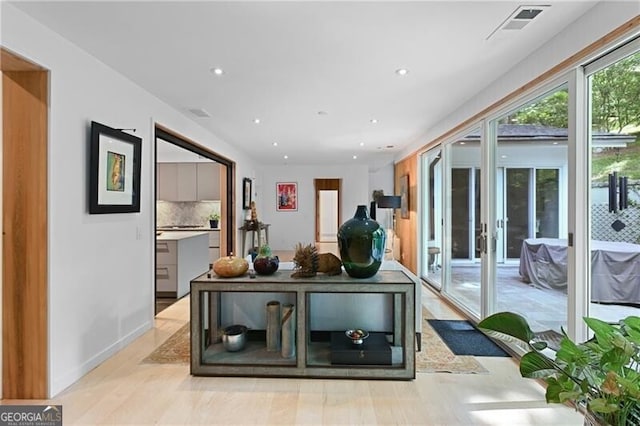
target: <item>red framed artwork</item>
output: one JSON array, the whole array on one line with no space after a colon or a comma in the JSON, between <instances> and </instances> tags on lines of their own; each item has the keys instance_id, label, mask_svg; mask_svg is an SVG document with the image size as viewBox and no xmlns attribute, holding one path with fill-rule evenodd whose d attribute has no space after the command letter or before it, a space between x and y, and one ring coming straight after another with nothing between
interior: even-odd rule
<instances>
[{"instance_id":1,"label":"red framed artwork","mask_svg":"<svg viewBox=\"0 0 640 426\"><path fill-rule=\"evenodd\" d=\"M293 182L277 182L276 185L277 200L276 201L276 211L297 211L298 207L297 183Z\"/></svg>"}]
</instances>

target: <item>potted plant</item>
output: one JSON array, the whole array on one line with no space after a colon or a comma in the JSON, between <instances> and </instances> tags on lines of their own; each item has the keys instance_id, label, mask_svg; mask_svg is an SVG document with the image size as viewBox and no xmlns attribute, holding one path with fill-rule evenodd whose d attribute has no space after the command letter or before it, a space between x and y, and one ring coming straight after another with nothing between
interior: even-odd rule
<instances>
[{"instance_id":1,"label":"potted plant","mask_svg":"<svg viewBox=\"0 0 640 426\"><path fill-rule=\"evenodd\" d=\"M594 333L594 337L583 343L573 343L564 330L559 349L553 356L546 342L536 338L525 318L513 312L501 312L488 317L478 324L478 328L489 336L510 343L523 343L529 351L520 360L520 372L523 378L543 379L547 384L546 399L548 403L562 403L570 401L577 407L586 404L585 424L619 425L640 424L640 317L630 316L622 320L617 324L611 324L595 318L584 317L584 321Z\"/></svg>"},{"instance_id":2,"label":"potted plant","mask_svg":"<svg viewBox=\"0 0 640 426\"><path fill-rule=\"evenodd\" d=\"M219 213L215 212L211 213L208 218L209 219L210 227L213 228L218 228L220 217Z\"/></svg>"}]
</instances>

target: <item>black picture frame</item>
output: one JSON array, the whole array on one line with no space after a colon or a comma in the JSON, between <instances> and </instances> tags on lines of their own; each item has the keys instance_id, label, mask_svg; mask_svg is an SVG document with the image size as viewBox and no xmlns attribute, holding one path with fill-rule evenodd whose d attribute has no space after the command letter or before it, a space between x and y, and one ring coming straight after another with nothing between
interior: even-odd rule
<instances>
[{"instance_id":1,"label":"black picture frame","mask_svg":"<svg viewBox=\"0 0 640 426\"><path fill-rule=\"evenodd\" d=\"M252 180L249 178L243 178L243 210L247 210L251 209L252 193Z\"/></svg>"},{"instance_id":2,"label":"black picture frame","mask_svg":"<svg viewBox=\"0 0 640 426\"><path fill-rule=\"evenodd\" d=\"M89 214L127 213L140 212L141 148L142 139L92 120L91 128L89 175Z\"/></svg>"}]
</instances>

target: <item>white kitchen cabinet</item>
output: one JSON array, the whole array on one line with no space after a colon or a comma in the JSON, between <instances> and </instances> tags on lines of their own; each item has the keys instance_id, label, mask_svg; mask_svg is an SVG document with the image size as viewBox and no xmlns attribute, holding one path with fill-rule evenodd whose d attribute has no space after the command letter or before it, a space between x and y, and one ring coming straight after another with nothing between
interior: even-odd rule
<instances>
[{"instance_id":1,"label":"white kitchen cabinet","mask_svg":"<svg viewBox=\"0 0 640 426\"><path fill-rule=\"evenodd\" d=\"M216 163L210 162L212 163L197 163L196 170L197 168L197 200L220 200L220 166Z\"/></svg>"},{"instance_id":2,"label":"white kitchen cabinet","mask_svg":"<svg viewBox=\"0 0 640 426\"><path fill-rule=\"evenodd\" d=\"M159 200L170 201L197 201L197 191L196 187L197 177L196 163L158 163L157 168L157 183L158 185L157 192Z\"/></svg>"},{"instance_id":3,"label":"white kitchen cabinet","mask_svg":"<svg viewBox=\"0 0 640 426\"><path fill-rule=\"evenodd\" d=\"M214 263L221 255L220 250L220 230L210 230L209 233L209 251L210 263Z\"/></svg>"},{"instance_id":4,"label":"white kitchen cabinet","mask_svg":"<svg viewBox=\"0 0 640 426\"><path fill-rule=\"evenodd\" d=\"M198 201L197 192L197 163L177 163L177 178L178 184L177 186L178 192L176 201Z\"/></svg>"},{"instance_id":5,"label":"white kitchen cabinet","mask_svg":"<svg viewBox=\"0 0 640 426\"><path fill-rule=\"evenodd\" d=\"M178 197L177 163L158 163L156 168L157 172L157 199L167 201L176 201Z\"/></svg>"},{"instance_id":6,"label":"white kitchen cabinet","mask_svg":"<svg viewBox=\"0 0 640 426\"><path fill-rule=\"evenodd\" d=\"M167 201L177 201L182 202L208 200L220 200L220 188L219 165L216 163L157 163L157 199Z\"/></svg>"},{"instance_id":7,"label":"white kitchen cabinet","mask_svg":"<svg viewBox=\"0 0 640 426\"><path fill-rule=\"evenodd\" d=\"M159 296L181 298L190 291L190 281L195 277L209 270L209 236L204 232L165 232L156 239L156 291Z\"/></svg>"}]
</instances>

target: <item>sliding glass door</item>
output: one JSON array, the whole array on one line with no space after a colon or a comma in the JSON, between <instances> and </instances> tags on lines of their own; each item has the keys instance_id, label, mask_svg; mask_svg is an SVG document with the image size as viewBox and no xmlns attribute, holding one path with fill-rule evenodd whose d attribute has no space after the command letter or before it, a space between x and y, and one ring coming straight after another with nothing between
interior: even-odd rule
<instances>
[{"instance_id":1,"label":"sliding glass door","mask_svg":"<svg viewBox=\"0 0 640 426\"><path fill-rule=\"evenodd\" d=\"M495 264L494 295L494 311L515 311L526 317L536 331L557 330L566 325L567 311L567 242L566 238L568 213L567 185L568 149L568 94L566 86L562 86L490 122L495 166L495 233L495 256L491 258Z\"/></svg>"},{"instance_id":2,"label":"sliding glass door","mask_svg":"<svg viewBox=\"0 0 640 426\"><path fill-rule=\"evenodd\" d=\"M446 193L451 194L446 199L446 220L449 244L445 246L445 264L448 273L445 287L445 292L459 303L468 311L476 316L480 316L481 298L481 265L480 258L481 254L479 245L481 230L481 159L480 129L476 129L446 145L445 153L448 157L448 178L445 185Z\"/></svg>"},{"instance_id":3,"label":"sliding glass door","mask_svg":"<svg viewBox=\"0 0 640 426\"><path fill-rule=\"evenodd\" d=\"M589 103L590 107L588 114L590 165L590 182L585 182L589 192L590 216L590 237L589 241L590 279L588 315L612 322L630 315L640 315L640 297L640 140L640 41L635 41L586 67Z\"/></svg>"},{"instance_id":4,"label":"sliding glass door","mask_svg":"<svg viewBox=\"0 0 640 426\"><path fill-rule=\"evenodd\" d=\"M422 236L422 278L435 288L440 290L442 282L443 219L442 213L443 209L442 204L442 173L443 169L442 150L440 146L422 154L422 185L423 191L422 204L423 217Z\"/></svg>"}]
</instances>

